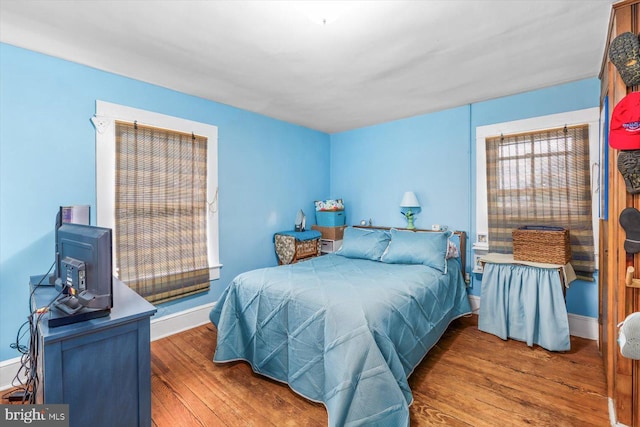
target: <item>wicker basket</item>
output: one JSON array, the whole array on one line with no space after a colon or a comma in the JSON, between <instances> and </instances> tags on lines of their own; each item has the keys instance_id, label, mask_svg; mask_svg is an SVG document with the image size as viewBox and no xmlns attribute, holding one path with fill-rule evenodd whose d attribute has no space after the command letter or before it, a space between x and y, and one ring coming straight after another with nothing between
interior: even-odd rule
<instances>
[{"instance_id":1,"label":"wicker basket","mask_svg":"<svg viewBox=\"0 0 640 427\"><path fill-rule=\"evenodd\" d=\"M320 244L319 239L312 239L314 240L301 241L297 241L296 243L295 258L298 259L304 258L312 256L320 256Z\"/></svg>"},{"instance_id":2,"label":"wicker basket","mask_svg":"<svg viewBox=\"0 0 640 427\"><path fill-rule=\"evenodd\" d=\"M569 230L559 227L529 226L525 226L512 231L514 260L546 263L564 265L571 260L571 251Z\"/></svg>"}]
</instances>

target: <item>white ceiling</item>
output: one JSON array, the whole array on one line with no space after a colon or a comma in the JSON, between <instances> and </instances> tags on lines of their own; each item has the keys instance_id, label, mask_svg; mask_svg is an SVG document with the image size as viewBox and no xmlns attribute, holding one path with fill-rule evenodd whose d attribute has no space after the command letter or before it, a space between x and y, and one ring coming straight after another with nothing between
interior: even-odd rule
<instances>
[{"instance_id":1,"label":"white ceiling","mask_svg":"<svg viewBox=\"0 0 640 427\"><path fill-rule=\"evenodd\" d=\"M572 81L598 76L602 63L612 0L462 0L313 2L295 1L200 1L0 0L0 41L212 100L330 133L338 132ZM335 20L325 11L316 23L301 6L322 3L343 7Z\"/></svg>"}]
</instances>

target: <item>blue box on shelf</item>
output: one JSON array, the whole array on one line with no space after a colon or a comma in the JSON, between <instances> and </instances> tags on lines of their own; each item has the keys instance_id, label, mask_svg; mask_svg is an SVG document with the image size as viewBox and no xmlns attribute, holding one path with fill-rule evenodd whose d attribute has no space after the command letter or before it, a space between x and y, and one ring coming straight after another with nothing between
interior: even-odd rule
<instances>
[{"instance_id":1,"label":"blue box on shelf","mask_svg":"<svg viewBox=\"0 0 640 427\"><path fill-rule=\"evenodd\" d=\"M341 226L345 224L345 213L343 209L338 211L316 211L316 225L324 227L336 227Z\"/></svg>"}]
</instances>

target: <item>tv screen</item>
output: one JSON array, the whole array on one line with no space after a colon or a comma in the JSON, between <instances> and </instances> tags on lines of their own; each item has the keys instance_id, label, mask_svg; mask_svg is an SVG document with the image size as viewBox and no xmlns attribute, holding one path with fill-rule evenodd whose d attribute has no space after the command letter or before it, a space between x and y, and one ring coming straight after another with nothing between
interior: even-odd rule
<instances>
[{"instance_id":1,"label":"tv screen","mask_svg":"<svg viewBox=\"0 0 640 427\"><path fill-rule=\"evenodd\" d=\"M62 223L57 231L57 275L56 285L61 287L65 296L58 301L56 305L60 309L68 314L73 314L82 309L95 309L102 310L109 309L113 306L112 285L112 229L87 225Z\"/></svg>"}]
</instances>

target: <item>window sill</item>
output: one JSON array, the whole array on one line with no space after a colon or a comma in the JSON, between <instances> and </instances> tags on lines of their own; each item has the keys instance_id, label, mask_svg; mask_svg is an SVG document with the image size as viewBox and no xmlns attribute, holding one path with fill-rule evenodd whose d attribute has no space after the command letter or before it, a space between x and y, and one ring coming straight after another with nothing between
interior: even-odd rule
<instances>
[{"instance_id":1,"label":"window sill","mask_svg":"<svg viewBox=\"0 0 640 427\"><path fill-rule=\"evenodd\" d=\"M212 280L216 280L220 278L220 269L221 269L223 265L221 264L216 264L218 265L210 266L209 269L209 279Z\"/></svg>"}]
</instances>

